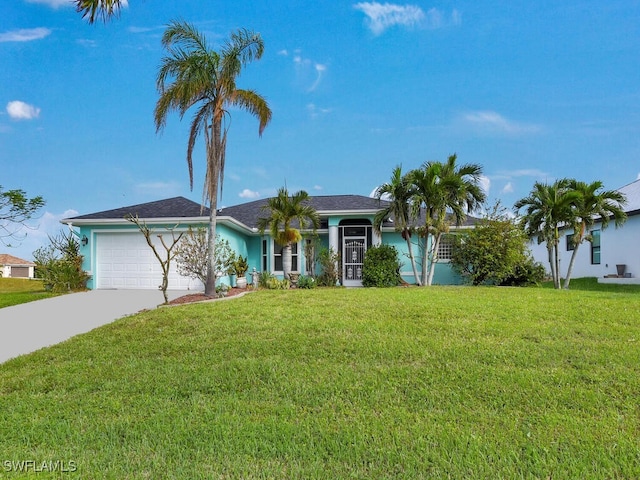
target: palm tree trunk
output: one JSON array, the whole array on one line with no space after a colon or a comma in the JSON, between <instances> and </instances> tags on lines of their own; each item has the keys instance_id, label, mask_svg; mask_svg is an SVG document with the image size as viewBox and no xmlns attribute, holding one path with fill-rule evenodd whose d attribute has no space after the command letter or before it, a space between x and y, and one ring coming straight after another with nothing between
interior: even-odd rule
<instances>
[{"instance_id":1,"label":"palm tree trunk","mask_svg":"<svg viewBox=\"0 0 640 480\"><path fill-rule=\"evenodd\" d=\"M209 198L210 208L208 235L208 247L209 259L207 267L207 275L205 287L205 295L214 297L216 288L217 274L215 270L216 261L215 254L215 248L217 229L217 205L218 181L220 177L219 166L219 160L221 153L221 127L219 123L214 120L211 127L212 131L207 143L207 170L206 181L210 182L205 188L206 194Z\"/></svg>"},{"instance_id":2,"label":"palm tree trunk","mask_svg":"<svg viewBox=\"0 0 640 480\"><path fill-rule=\"evenodd\" d=\"M209 251L207 270L207 274L205 286L205 295L212 297L215 296L216 283L217 277L215 269L215 244L217 225L217 217L216 213L217 209L217 194L216 197L210 201L210 210L208 230L208 253Z\"/></svg>"},{"instance_id":3,"label":"palm tree trunk","mask_svg":"<svg viewBox=\"0 0 640 480\"><path fill-rule=\"evenodd\" d=\"M282 254L283 268L283 274L285 279L289 279L289 276L291 272L292 264L292 248L291 243L287 243L289 244L283 246Z\"/></svg>"},{"instance_id":4,"label":"palm tree trunk","mask_svg":"<svg viewBox=\"0 0 640 480\"><path fill-rule=\"evenodd\" d=\"M560 277L560 266L558 240L554 245L554 254L555 272L555 276L556 276L555 280L554 285L556 289L560 289L561 288Z\"/></svg>"},{"instance_id":5,"label":"palm tree trunk","mask_svg":"<svg viewBox=\"0 0 640 480\"><path fill-rule=\"evenodd\" d=\"M408 235L406 240L407 244L408 252L410 259L414 277L416 282L418 286L422 286L422 282L418 275L415 259L413 253L411 240L409 236Z\"/></svg>"},{"instance_id":6,"label":"palm tree trunk","mask_svg":"<svg viewBox=\"0 0 640 480\"><path fill-rule=\"evenodd\" d=\"M556 284L556 277L555 264L553 258L553 250L552 245L548 244L547 243L548 259L551 271L552 278L554 283L554 288Z\"/></svg>"},{"instance_id":7,"label":"palm tree trunk","mask_svg":"<svg viewBox=\"0 0 640 480\"><path fill-rule=\"evenodd\" d=\"M431 250L429 269L429 273L427 286L428 285L431 287L435 271L435 267L437 262L437 254L442 234L438 233L435 237L433 248Z\"/></svg>"},{"instance_id":8,"label":"palm tree trunk","mask_svg":"<svg viewBox=\"0 0 640 480\"><path fill-rule=\"evenodd\" d=\"M574 246L574 248L569 264L566 276L564 281L563 288L564 289L568 289L569 285L576 256L578 249L579 243Z\"/></svg>"},{"instance_id":9,"label":"palm tree trunk","mask_svg":"<svg viewBox=\"0 0 640 480\"><path fill-rule=\"evenodd\" d=\"M422 286L427 286L428 274L429 252L429 243L430 235L427 234L427 236L422 238L423 243L422 248L422 254L421 277L422 281L421 282Z\"/></svg>"}]
</instances>

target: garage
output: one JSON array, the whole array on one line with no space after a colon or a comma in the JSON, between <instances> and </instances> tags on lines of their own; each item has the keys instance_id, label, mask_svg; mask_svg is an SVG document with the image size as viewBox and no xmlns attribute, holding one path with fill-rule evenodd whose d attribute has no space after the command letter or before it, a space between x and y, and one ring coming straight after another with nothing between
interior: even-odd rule
<instances>
[{"instance_id":1,"label":"garage","mask_svg":"<svg viewBox=\"0 0 640 480\"><path fill-rule=\"evenodd\" d=\"M148 245L143 235L138 232L134 233L114 232L95 233L96 265L95 279L97 288L104 289L158 289L162 281L162 270L159 262ZM171 265L169 280L169 289L192 290L199 290L203 288L200 281L179 275L175 259ZM162 257L165 252L164 248L158 241L158 252Z\"/></svg>"}]
</instances>

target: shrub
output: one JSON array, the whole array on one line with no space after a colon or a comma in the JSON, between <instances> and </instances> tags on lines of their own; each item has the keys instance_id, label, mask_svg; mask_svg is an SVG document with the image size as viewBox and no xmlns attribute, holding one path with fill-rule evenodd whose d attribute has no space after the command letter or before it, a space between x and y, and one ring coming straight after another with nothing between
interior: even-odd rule
<instances>
[{"instance_id":1,"label":"shrub","mask_svg":"<svg viewBox=\"0 0 640 480\"><path fill-rule=\"evenodd\" d=\"M208 261L208 251L207 230L204 226L194 229L190 227L181 240L177 247L176 256L178 271L181 275L200 280L204 284L206 284ZM226 275L232 266L235 266L235 255L228 241L216 234L215 253L215 267L216 273L220 273Z\"/></svg>"},{"instance_id":2,"label":"shrub","mask_svg":"<svg viewBox=\"0 0 640 480\"><path fill-rule=\"evenodd\" d=\"M261 288L268 288L269 283L271 279L275 279L276 277L267 271L264 271L259 274L258 285Z\"/></svg>"},{"instance_id":3,"label":"shrub","mask_svg":"<svg viewBox=\"0 0 640 480\"><path fill-rule=\"evenodd\" d=\"M513 273L504 278L500 283L501 286L525 286L538 285L545 279L546 273L545 267L540 263L535 261L532 257L529 257L521 263L514 266Z\"/></svg>"},{"instance_id":4,"label":"shrub","mask_svg":"<svg viewBox=\"0 0 640 480\"><path fill-rule=\"evenodd\" d=\"M37 276L43 280L43 284L46 289L56 292L76 291L85 289L89 276L82 268L83 256L79 254L80 248L79 243L72 232L63 232L58 236L49 236L50 245L36 250L33 255L35 260Z\"/></svg>"},{"instance_id":5,"label":"shrub","mask_svg":"<svg viewBox=\"0 0 640 480\"><path fill-rule=\"evenodd\" d=\"M397 249L392 245L384 245L375 246L368 249L365 254L362 275L362 282L364 287L391 287L399 285L401 282L400 270L401 266L399 261Z\"/></svg>"},{"instance_id":6,"label":"shrub","mask_svg":"<svg viewBox=\"0 0 640 480\"><path fill-rule=\"evenodd\" d=\"M332 249L322 248L318 254L318 262L321 266L322 272L317 279L317 284L320 286L335 286L340 279L340 272L339 268L340 262L340 255Z\"/></svg>"},{"instance_id":7,"label":"shrub","mask_svg":"<svg viewBox=\"0 0 640 480\"><path fill-rule=\"evenodd\" d=\"M309 276L304 276L304 275L299 278L297 283L297 287L303 289L311 289L316 287L316 282L313 277Z\"/></svg>"}]
</instances>

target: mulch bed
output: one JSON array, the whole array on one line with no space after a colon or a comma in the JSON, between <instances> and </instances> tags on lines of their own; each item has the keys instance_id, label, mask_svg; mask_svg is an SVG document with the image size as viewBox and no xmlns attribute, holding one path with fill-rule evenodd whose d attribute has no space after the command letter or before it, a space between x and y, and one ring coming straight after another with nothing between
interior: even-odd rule
<instances>
[{"instance_id":1,"label":"mulch bed","mask_svg":"<svg viewBox=\"0 0 640 480\"><path fill-rule=\"evenodd\" d=\"M204 293L197 293L195 294L191 294L179 297L169 302L170 305L175 305L191 303L204 301L216 299L211 297L204 295ZM241 294L241 293L249 291L249 288L242 289L238 288L232 288L228 290L226 298L232 297Z\"/></svg>"}]
</instances>

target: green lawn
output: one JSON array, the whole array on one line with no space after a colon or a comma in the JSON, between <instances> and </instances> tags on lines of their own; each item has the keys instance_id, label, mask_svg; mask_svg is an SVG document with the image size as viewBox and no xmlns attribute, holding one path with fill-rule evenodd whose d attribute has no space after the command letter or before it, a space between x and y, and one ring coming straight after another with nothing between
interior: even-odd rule
<instances>
[{"instance_id":1,"label":"green lawn","mask_svg":"<svg viewBox=\"0 0 640 480\"><path fill-rule=\"evenodd\" d=\"M353 478L622 479L640 478L640 297L637 293L509 288L433 287L385 289L325 289L289 291L262 291L228 301L158 309L129 317L51 348L0 365L0 478L24 478L13 463L22 460L71 462L76 471L62 474L32 473L33 478L188 479L236 478L331 479Z\"/></svg>"},{"instance_id":2,"label":"green lawn","mask_svg":"<svg viewBox=\"0 0 640 480\"><path fill-rule=\"evenodd\" d=\"M20 304L51 297L57 295L46 291L41 280L32 280L16 278L0 278L0 308Z\"/></svg>"}]
</instances>

